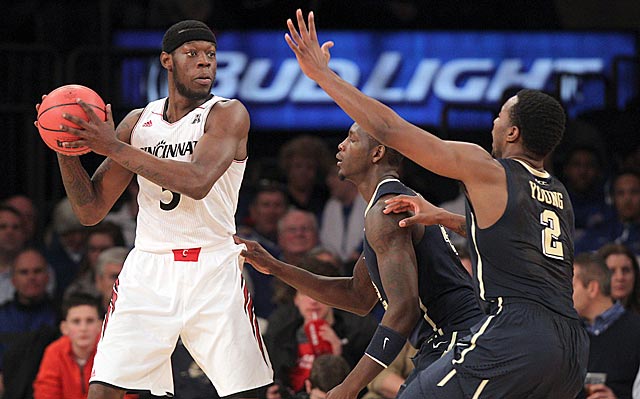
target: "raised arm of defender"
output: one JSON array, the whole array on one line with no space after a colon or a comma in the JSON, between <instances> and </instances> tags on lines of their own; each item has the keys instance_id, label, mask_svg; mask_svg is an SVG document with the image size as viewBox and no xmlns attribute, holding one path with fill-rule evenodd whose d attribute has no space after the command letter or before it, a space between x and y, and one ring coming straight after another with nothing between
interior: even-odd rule
<instances>
[{"instance_id":1,"label":"raised arm of defender","mask_svg":"<svg viewBox=\"0 0 640 399\"><path fill-rule=\"evenodd\" d=\"M341 78L329 68L330 49L335 43L327 42L320 46L318 41L313 12L309 13L307 27L301 10L296 11L298 30L290 19L286 22L290 33L285 35L285 40L294 53L303 72L312 79L356 122L383 144L388 145L432 172L463 182L478 214L479 225L490 225L501 215L506 204L506 182L504 169L493 157L478 145L468 143L445 141L430 133L406 121L390 108L378 101L365 95L355 87ZM505 190L495 190L501 187Z\"/></svg>"}]
</instances>

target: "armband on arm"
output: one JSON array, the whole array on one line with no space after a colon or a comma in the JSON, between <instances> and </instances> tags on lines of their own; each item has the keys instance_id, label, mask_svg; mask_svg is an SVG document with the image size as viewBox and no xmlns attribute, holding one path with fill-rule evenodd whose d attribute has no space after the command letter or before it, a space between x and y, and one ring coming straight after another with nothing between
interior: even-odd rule
<instances>
[{"instance_id":1,"label":"armband on arm","mask_svg":"<svg viewBox=\"0 0 640 399\"><path fill-rule=\"evenodd\" d=\"M404 346L407 339L392 329L380 324L379 324L365 352L366 355L379 364L386 368L393 362Z\"/></svg>"}]
</instances>

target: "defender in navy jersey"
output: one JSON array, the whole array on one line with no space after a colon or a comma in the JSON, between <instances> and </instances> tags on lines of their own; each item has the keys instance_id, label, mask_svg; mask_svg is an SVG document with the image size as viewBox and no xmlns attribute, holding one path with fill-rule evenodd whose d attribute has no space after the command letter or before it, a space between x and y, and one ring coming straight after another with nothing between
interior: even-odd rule
<instances>
[{"instance_id":1,"label":"defender in navy jersey","mask_svg":"<svg viewBox=\"0 0 640 399\"><path fill-rule=\"evenodd\" d=\"M385 309L385 314L365 354L343 383L331 391L330 396L353 397L385 367L393 361L408 339L419 351L414 360L416 368L406 381L407 385L422 370L441 357L444 352L453 348L458 337L468 335L471 327L481 320L483 315L474 296L471 278L460 262L443 227L416 225L408 229L397 226L401 215L387 215L383 213L385 199L400 194L416 195L414 191L405 186L398 180L401 155L376 141L357 125L353 124L347 137L338 147L339 176L356 184L360 193L369 203L365 212L365 230L364 251L354 268L353 278L328 278L310 274L290 265L277 261L256 243L237 239L247 245L247 250L242 253L246 260L262 272L273 274L307 295L333 306L361 314L369 312L379 298Z\"/></svg>"},{"instance_id":2,"label":"defender in navy jersey","mask_svg":"<svg viewBox=\"0 0 640 399\"><path fill-rule=\"evenodd\" d=\"M374 137L434 173L461 181L464 185L469 206L467 221L428 206L419 198L406 196L396 202L393 209L414 211L416 215L400 224L411 227L417 219L431 225L436 222L451 223L457 232L467 226L472 248L477 294L489 314L472 329L472 334L419 375L407 388L399 398L573 398L583 385L588 355L588 339L572 307L571 296L573 215L566 190L544 171L544 159L560 141L564 132L565 114L560 104L550 96L535 90L521 90L507 101L494 121L492 155L476 144L446 141L404 120L389 107L364 94L329 68L331 42L319 45L313 13L305 20L301 10L296 10L297 28L291 20L286 21L290 32L284 36L303 72L314 81L357 123Z\"/></svg>"}]
</instances>

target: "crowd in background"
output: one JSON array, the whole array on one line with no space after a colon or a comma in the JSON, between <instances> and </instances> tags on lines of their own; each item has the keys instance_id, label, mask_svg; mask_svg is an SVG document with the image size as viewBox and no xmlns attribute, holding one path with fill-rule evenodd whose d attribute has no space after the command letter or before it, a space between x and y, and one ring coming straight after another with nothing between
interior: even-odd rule
<instances>
[{"instance_id":1,"label":"crowd in background","mask_svg":"<svg viewBox=\"0 0 640 399\"><path fill-rule=\"evenodd\" d=\"M83 317L87 326L71 364L69 380L79 380L78 390L82 391L95 339L86 340L86 334L99 334L92 311L95 307L98 321L104 316L117 278L129 249L134 246L137 184L134 180L105 220L92 228L80 225L65 197L57 200L51 212L36 206L37 200L19 191L0 199L0 373L5 398L29 398L48 398L44 382L51 368L62 368L64 358L44 360L52 345L72 345L61 338L77 336L69 326L73 317ZM640 108L636 99L620 110L594 110L569 121L564 140L547 162L547 169L561 179L570 193L576 219L574 301L592 340L592 360L607 373L607 385L618 398L631 397L629 380L634 380L640 364L640 174ZM365 204L353 184L337 179L334 141L299 133L282 145L278 156L251 153L236 215L238 235L258 241L277 258L327 276L349 275L361 251ZM363 353L383 312L379 306L365 319L320 304L247 265L243 270L274 368L276 383L265 392L267 399L317 398L340 382ZM16 17L0 25L3 39L16 43L41 43L67 51L84 44L106 44L110 31L118 29L161 29L182 18L202 19L217 29L282 29L296 5L286 0L199 1L148 0L140 2L112 1L93 2L29 0L11 3L4 15ZM512 2L498 1L491 7L469 0L451 8L443 2L396 0L382 2L314 0L308 3L328 29L549 29L580 28L639 29L640 6L633 2L581 2L579 14L570 1ZM172 359L177 398L210 398L217 393L179 341ZM406 161L403 180L418 190L429 185L423 195L438 205L460 214L464 209L462 189L457 197L441 194L457 184L414 172L414 165ZM409 359L415 351L407 345L395 363L370 384L366 398L392 398L412 366ZM298 346L307 341L307 326L320 318L322 345ZM465 238L450 234L464 263L468 261ZM76 11L66 25L51 16L71 7ZM93 19L100 14L99 24L74 23Z\"/></svg>"},{"instance_id":2,"label":"crowd in background","mask_svg":"<svg viewBox=\"0 0 640 399\"><path fill-rule=\"evenodd\" d=\"M31 382L36 378L43 350L59 335L58 323L64 320L63 305L80 294L96 299L99 318L105 314L112 291L129 249L134 246L137 184L134 180L119 203L100 224L90 227L81 226L65 197L57 203L52 215L39 215L29 197L17 194L3 200L0 210L0 363L7 397L25 397L15 392L31 392ZM316 273L332 276L349 275L362 249L363 213L366 205L352 183L337 178L334 151L326 141L312 135L301 135L288 141L273 160L264 159L248 171L242 188L237 213L237 231L240 236L258 241L277 258L292 264L301 265ZM640 286L638 263L640 256L640 165L637 147L616 158L613 164L607 163L596 140L571 140L559 147L549 165L567 186L574 207L576 220L575 246L578 262L584 254L599 254L608 268L609 287L604 292L609 301L633 313L640 312ZM305 391L314 358L323 354L341 355L351 368L362 354L383 312L378 307L368 317L360 318L314 301L246 264L243 273L252 293L253 303L274 366L276 383L266 395L271 399L285 398ZM177 397L208 397L216 392L179 342L174 356ZM305 339L305 326L317 318L325 321L321 336L328 343L323 350L309 346L302 353L297 344ZM462 257L466 258L466 242L451 233ZM439 205L458 212L460 198ZM38 232L39 219L47 219L47 229ZM376 380L366 395L372 396L380 382ZM623 339L639 342L640 333ZM594 125L580 124L581 128L596 131ZM400 371L393 377L401 382ZM397 358L406 363L409 356ZM631 363L640 364L640 357ZM569 131L569 136L581 133Z\"/></svg>"}]
</instances>

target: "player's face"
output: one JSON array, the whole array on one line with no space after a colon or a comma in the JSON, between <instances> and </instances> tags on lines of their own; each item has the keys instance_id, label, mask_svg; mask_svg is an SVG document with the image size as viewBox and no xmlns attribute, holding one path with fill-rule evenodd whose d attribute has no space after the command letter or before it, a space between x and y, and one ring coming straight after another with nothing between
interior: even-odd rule
<instances>
[{"instance_id":1,"label":"player's face","mask_svg":"<svg viewBox=\"0 0 640 399\"><path fill-rule=\"evenodd\" d=\"M70 339L74 348L79 349L86 349L91 348L97 344L97 338L101 330L101 321L96 308L88 305L80 305L69 308L66 320L62 322L61 329L64 335L67 335Z\"/></svg>"},{"instance_id":2,"label":"player's face","mask_svg":"<svg viewBox=\"0 0 640 399\"><path fill-rule=\"evenodd\" d=\"M635 283L634 278L633 266L631 261L625 254L612 254L607 257L605 261L607 266L612 272L611 279L611 294L614 299L619 300L624 300L632 293L634 284Z\"/></svg>"},{"instance_id":3,"label":"player's face","mask_svg":"<svg viewBox=\"0 0 640 399\"><path fill-rule=\"evenodd\" d=\"M346 138L338 145L338 153L336 154L339 178L350 180L357 184L362 177L367 171L370 163L369 150L370 141L367 136L358 125L354 123L351 127Z\"/></svg>"},{"instance_id":4,"label":"player's face","mask_svg":"<svg viewBox=\"0 0 640 399\"><path fill-rule=\"evenodd\" d=\"M509 114L511 109L516 102L517 104L517 97L513 96L503 105L498 116L494 119L492 133L492 155L497 158L501 158L503 155L504 148L506 144L506 136L508 131L512 126L511 120Z\"/></svg>"},{"instance_id":5,"label":"player's face","mask_svg":"<svg viewBox=\"0 0 640 399\"><path fill-rule=\"evenodd\" d=\"M36 300L44 297L49 279L47 264L45 258L36 251L27 251L20 254L16 259L14 265L14 271L12 281L18 294L22 299L31 300Z\"/></svg>"},{"instance_id":6,"label":"player's face","mask_svg":"<svg viewBox=\"0 0 640 399\"><path fill-rule=\"evenodd\" d=\"M173 74L173 78L176 88L180 95L192 100L199 100L207 98L210 94L215 79L217 66L216 49L213 43L205 41L191 41L184 44L172 53Z\"/></svg>"}]
</instances>

